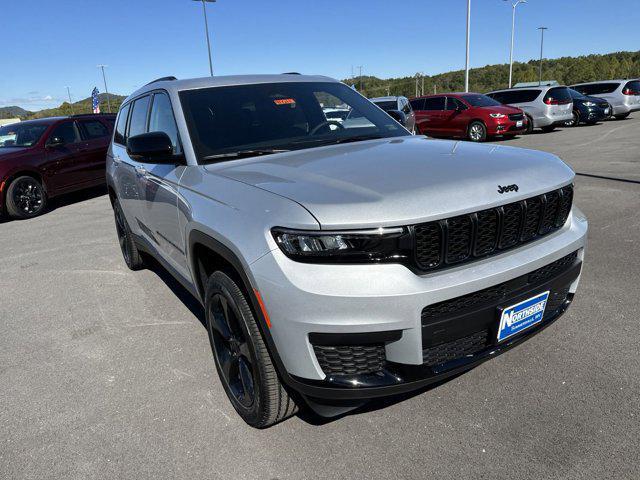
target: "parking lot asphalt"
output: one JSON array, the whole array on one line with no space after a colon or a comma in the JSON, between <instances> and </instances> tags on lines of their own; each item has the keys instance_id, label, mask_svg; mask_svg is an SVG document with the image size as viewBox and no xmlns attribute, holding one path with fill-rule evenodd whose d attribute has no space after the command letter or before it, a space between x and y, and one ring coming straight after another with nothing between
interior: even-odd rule
<instances>
[{"instance_id":1,"label":"parking lot asphalt","mask_svg":"<svg viewBox=\"0 0 640 480\"><path fill-rule=\"evenodd\" d=\"M324 424L308 416L296 417L260 432L245 425L227 400L213 366L209 343L195 302L159 269L129 272L121 259L108 198L98 192L66 198L58 207L38 219L0 223L0 478L265 479L347 478L530 479L638 479L640 449L640 113L636 118L524 137L495 143L550 151L559 155L581 174L577 177L576 203L590 219L589 246L580 288L570 311L550 328L513 350L439 386L398 399L389 400Z\"/></svg>"}]
</instances>

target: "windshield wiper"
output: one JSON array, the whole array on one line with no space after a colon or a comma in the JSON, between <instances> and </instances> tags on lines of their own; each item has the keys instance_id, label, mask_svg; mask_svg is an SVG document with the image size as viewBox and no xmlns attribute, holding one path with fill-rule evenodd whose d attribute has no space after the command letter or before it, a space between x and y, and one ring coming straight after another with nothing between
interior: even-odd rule
<instances>
[{"instance_id":1,"label":"windshield wiper","mask_svg":"<svg viewBox=\"0 0 640 480\"><path fill-rule=\"evenodd\" d=\"M372 134L370 135L363 135L351 137L341 138L337 139L335 143L341 144L342 143L348 143L369 140L385 138L384 136L377 134Z\"/></svg>"},{"instance_id":2,"label":"windshield wiper","mask_svg":"<svg viewBox=\"0 0 640 480\"><path fill-rule=\"evenodd\" d=\"M285 149L249 149L247 150L243 150L232 152L223 153L206 156L201 160L208 161L212 161L226 159L238 159L250 157L255 156L259 156L287 152L291 150Z\"/></svg>"},{"instance_id":3,"label":"windshield wiper","mask_svg":"<svg viewBox=\"0 0 640 480\"><path fill-rule=\"evenodd\" d=\"M328 139L324 138L314 139L306 139L301 141L293 142L292 141L292 145L297 145L313 143L317 144L328 145L347 143L349 143L368 140L386 138L382 135L376 134L371 134L369 135L364 135L348 137L340 138L342 137L337 137Z\"/></svg>"}]
</instances>

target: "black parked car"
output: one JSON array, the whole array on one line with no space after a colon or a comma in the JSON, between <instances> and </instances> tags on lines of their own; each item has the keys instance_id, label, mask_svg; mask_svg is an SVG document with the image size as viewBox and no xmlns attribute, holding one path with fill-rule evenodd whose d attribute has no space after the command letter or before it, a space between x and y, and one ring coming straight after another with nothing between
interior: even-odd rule
<instances>
[{"instance_id":1,"label":"black parked car","mask_svg":"<svg viewBox=\"0 0 640 480\"><path fill-rule=\"evenodd\" d=\"M573 100L573 118L565 123L566 126L571 127L584 123L591 125L611 116L612 111L609 103L601 98L587 96L573 89L569 88L569 92Z\"/></svg>"}]
</instances>

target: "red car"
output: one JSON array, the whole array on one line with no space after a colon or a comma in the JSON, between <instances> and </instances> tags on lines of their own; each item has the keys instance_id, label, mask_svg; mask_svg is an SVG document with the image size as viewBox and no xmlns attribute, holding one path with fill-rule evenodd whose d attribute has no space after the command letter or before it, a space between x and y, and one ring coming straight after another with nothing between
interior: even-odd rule
<instances>
[{"instance_id":1,"label":"red car","mask_svg":"<svg viewBox=\"0 0 640 480\"><path fill-rule=\"evenodd\" d=\"M14 218L27 218L36 216L44 211L48 199L58 195L98 185L104 184L106 177L105 169L106 153L115 121L115 115L76 115L78 116L47 118L27 121L5 126L0 128L0 212L5 212Z\"/></svg>"},{"instance_id":2,"label":"red car","mask_svg":"<svg viewBox=\"0 0 640 480\"><path fill-rule=\"evenodd\" d=\"M483 94L471 93L448 93L414 98L410 102L415 112L417 129L419 133L437 137L445 137L466 138L472 141L481 142L492 136L513 136L526 132L527 119L522 110L514 107L504 105Z\"/></svg>"}]
</instances>

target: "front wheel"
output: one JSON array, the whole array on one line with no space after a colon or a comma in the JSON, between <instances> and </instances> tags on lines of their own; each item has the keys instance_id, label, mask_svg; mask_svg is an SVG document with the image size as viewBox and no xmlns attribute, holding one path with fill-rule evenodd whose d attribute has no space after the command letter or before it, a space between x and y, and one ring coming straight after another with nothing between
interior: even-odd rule
<instances>
[{"instance_id":1,"label":"front wheel","mask_svg":"<svg viewBox=\"0 0 640 480\"><path fill-rule=\"evenodd\" d=\"M37 216L44 212L46 205L46 194L40 181L33 177L29 176L20 176L12 181L7 189L6 200L6 204L7 212L10 217L18 219L25 219Z\"/></svg>"},{"instance_id":2,"label":"front wheel","mask_svg":"<svg viewBox=\"0 0 640 480\"><path fill-rule=\"evenodd\" d=\"M234 408L247 424L256 428L265 428L285 419L297 412L297 406L280 381L246 296L232 278L219 271L213 273L208 280L205 291L205 302L206 322L217 371L224 389Z\"/></svg>"},{"instance_id":3,"label":"front wheel","mask_svg":"<svg viewBox=\"0 0 640 480\"><path fill-rule=\"evenodd\" d=\"M468 132L468 137L470 141L477 142L481 142L486 140L487 136L487 131L485 126L482 122L474 121L469 125Z\"/></svg>"},{"instance_id":4,"label":"front wheel","mask_svg":"<svg viewBox=\"0 0 640 480\"><path fill-rule=\"evenodd\" d=\"M568 127L574 127L579 125L580 121L579 113L577 111L573 111L572 114L572 119L566 122L565 121L565 126Z\"/></svg>"}]
</instances>

